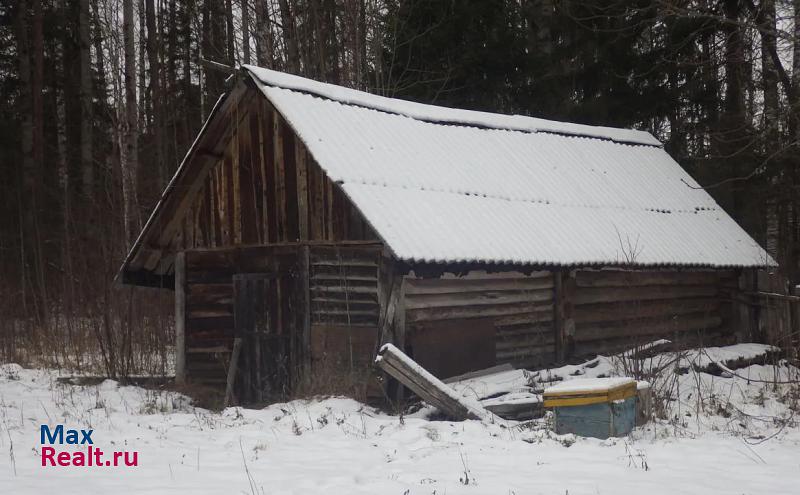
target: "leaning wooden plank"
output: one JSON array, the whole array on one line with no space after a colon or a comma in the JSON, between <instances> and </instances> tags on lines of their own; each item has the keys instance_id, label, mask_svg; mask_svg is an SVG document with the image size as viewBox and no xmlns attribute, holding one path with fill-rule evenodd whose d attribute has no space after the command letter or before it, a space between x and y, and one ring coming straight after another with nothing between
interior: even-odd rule
<instances>
[{"instance_id":1,"label":"leaning wooden plank","mask_svg":"<svg viewBox=\"0 0 800 495\"><path fill-rule=\"evenodd\" d=\"M385 371L410 389L427 402L441 410L456 420L473 419L492 422L500 422L499 418L475 402L459 396L453 389L446 385L427 371L392 344L385 344L379 351L375 363Z\"/></svg>"},{"instance_id":2,"label":"leaning wooden plank","mask_svg":"<svg viewBox=\"0 0 800 495\"><path fill-rule=\"evenodd\" d=\"M236 373L238 366L238 361L241 349L242 342L242 338L235 338L233 349L229 364L227 375L225 401L224 406L226 407L230 405L233 397L233 389L235 381Z\"/></svg>"}]
</instances>

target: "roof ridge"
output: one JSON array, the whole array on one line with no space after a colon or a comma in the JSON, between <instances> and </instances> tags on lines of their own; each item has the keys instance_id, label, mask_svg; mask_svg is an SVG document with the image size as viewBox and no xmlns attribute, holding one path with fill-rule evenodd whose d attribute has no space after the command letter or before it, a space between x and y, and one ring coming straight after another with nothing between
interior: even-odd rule
<instances>
[{"instance_id":1,"label":"roof ridge","mask_svg":"<svg viewBox=\"0 0 800 495\"><path fill-rule=\"evenodd\" d=\"M262 84L292 91L304 92L344 104L363 107L433 123L469 126L534 133L540 132L603 139L622 144L644 145L662 147L662 143L648 132L637 130L562 122L521 115L513 115L478 111L432 105L378 95L358 90L321 82L298 76L251 65L242 65L241 69Z\"/></svg>"}]
</instances>

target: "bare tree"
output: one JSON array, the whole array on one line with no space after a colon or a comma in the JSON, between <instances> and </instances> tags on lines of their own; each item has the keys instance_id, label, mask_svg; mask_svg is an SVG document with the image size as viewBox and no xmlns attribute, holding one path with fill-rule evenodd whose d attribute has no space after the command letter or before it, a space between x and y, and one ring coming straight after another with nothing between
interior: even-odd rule
<instances>
[{"instance_id":1,"label":"bare tree","mask_svg":"<svg viewBox=\"0 0 800 495\"><path fill-rule=\"evenodd\" d=\"M248 0L241 0L241 13L242 47L243 55L242 62L245 64L250 64L250 9Z\"/></svg>"},{"instance_id":2,"label":"bare tree","mask_svg":"<svg viewBox=\"0 0 800 495\"><path fill-rule=\"evenodd\" d=\"M93 197L94 177L93 138L93 117L91 68L90 4L90 0L80 0L79 9L80 66L81 133L80 144L82 189L84 194L89 198Z\"/></svg>"},{"instance_id":3,"label":"bare tree","mask_svg":"<svg viewBox=\"0 0 800 495\"><path fill-rule=\"evenodd\" d=\"M270 6L272 5L266 0L255 0L256 42L256 63L261 66L271 68L274 66L274 39L272 34L270 14L271 16Z\"/></svg>"},{"instance_id":4,"label":"bare tree","mask_svg":"<svg viewBox=\"0 0 800 495\"><path fill-rule=\"evenodd\" d=\"M126 243L131 244L135 235L134 230L138 232L139 226L136 196L137 190L138 162L138 113L136 93L136 50L134 28L133 0L123 0L123 29L125 66L124 71L125 110L124 139L124 160L121 160L122 174L123 202Z\"/></svg>"},{"instance_id":5,"label":"bare tree","mask_svg":"<svg viewBox=\"0 0 800 495\"><path fill-rule=\"evenodd\" d=\"M155 0L145 0L147 38L146 42L147 50L147 57L149 65L149 91L152 122L151 130L155 143L153 151L154 155L154 161L158 174L159 184L164 184L168 181L166 166L164 158L164 123L162 117L163 102L161 87L161 67L158 50L158 30L156 24Z\"/></svg>"}]
</instances>

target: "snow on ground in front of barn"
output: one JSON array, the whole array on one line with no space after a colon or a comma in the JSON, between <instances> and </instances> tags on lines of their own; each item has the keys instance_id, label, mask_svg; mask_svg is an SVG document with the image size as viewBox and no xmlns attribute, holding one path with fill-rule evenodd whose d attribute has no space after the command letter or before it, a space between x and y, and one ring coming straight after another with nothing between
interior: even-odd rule
<instances>
[{"instance_id":1,"label":"snow on ground in front of barn","mask_svg":"<svg viewBox=\"0 0 800 495\"><path fill-rule=\"evenodd\" d=\"M641 428L628 437L604 441L551 434L541 425L508 428L476 422L427 421L428 408L403 418L382 413L346 398L332 398L276 404L261 410L230 408L218 414L190 406L184 396L124 386L110 380L94 387L58 384L55 371L23 369L15 365L0 366L0 493L30 494L54 491L63 494L105 493L200 494L376 493L385 494L657 494L661 493L748 494L798 494L800 489L800 426L783 398L789 386L770 387L740 379L689 372L678 379L679 400L672 406L677 419ZM69 428L93 428L94 445L104 450L138 451L139 467L41 467L39 425L60 423ZM755 365L736 372L752 379L773 379L775 368ZM797 369L782 368L778 373L784 380Z\"/></svg>"}]
</instances>

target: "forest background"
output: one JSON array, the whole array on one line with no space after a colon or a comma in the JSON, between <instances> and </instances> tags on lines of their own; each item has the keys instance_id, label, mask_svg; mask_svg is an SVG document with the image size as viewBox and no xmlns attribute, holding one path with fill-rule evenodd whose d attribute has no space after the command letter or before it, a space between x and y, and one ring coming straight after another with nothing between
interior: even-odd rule
<instances>
[{"instance_id":1,"label":"forest background","mask_svg":"<svg viewBox=\"0 0 800 495\"><path fill-rule=\"evenodd\" d=\"M0 5L0 361L32 362L76 369L98 369L112 376L168 372L172 340L170 291L117 287L112 280L129 248L218 97L225 91L227 74L206 61L232 66L249 63L380 94L440 105L647 130L663 141L668 151L780 262L783 275L796 284L800 274L800 0L591 1L539 0L1 0Z\"/></svg>"}]
</instances>

